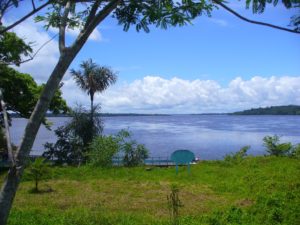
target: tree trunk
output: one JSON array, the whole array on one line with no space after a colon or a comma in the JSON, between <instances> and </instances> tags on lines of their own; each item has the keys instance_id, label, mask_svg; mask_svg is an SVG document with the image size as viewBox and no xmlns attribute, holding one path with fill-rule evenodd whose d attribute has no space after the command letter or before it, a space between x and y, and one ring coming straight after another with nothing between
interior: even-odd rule
<instances>
[{"instance_id":1,"label":"tree trunk","mask_svg":"<svg viewBox=\"0 0 300 225\"><path fill-rule=\"evenodd\" d=\"M14 198L22 175L24 170L25 163L29 156L29 154L33 144L43 118L49 106L50 102L62 79L69 66L76 55L81 48L77 48L62 53L57 64L48 80L32 114L27 124L23 138L16 155L16 167L11 167L6 178L5 179L2 186L0 196L0 225L6 225L8 217L12 204Z\"/></svg>"},{"instance_id":2,"label":"tree trunk","mask_svg":"<svg viewBox=\"0 0 300 225\"><path fill-rule=\"evenodd\" d=\"M115 9L121 0L113 0L106 5L87 25L83 31L79 35L71 47L65 48L61 51L60 58L47 82L31 116L27 124L23 138L16 155L16 166L10 168L9 172L2 185L0 196L0 225L6 225L9 213L21 178L23 173L26 160L28 157L43 118L56 91L57 90L62 79L69 66L88 38L96 26L100 23Z\"/></svg>"},{"instance_id":3,"label":"tree trunk","mask_svg":"<svg viewBox=\"0 0 300 225\"><path fill-rule=\"evenodd\" d=\"M35 191L38 192L38 178L36 178L35 183Z\"/></svg>"},{"instance_id":4,"label":"tree trunk","mask_svg":"<svg viewBox=\"0 0 300 225\"><path fill-rule=\"evenodd\" d=\"M91 112L90 110L91 118L91 122L93 120L93 116L94 112L93 109L94 111L93 100L94 100L93 97L93 93L90 94L91 102Z\"/></svg>"}]
</instances>

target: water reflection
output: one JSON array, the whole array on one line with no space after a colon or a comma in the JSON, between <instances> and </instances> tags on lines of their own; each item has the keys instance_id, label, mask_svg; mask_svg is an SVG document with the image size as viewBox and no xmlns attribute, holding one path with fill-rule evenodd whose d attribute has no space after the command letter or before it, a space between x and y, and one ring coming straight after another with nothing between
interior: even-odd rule
<instances>
[{"instance_id":1,"label":"water reflection","mask_svg":"<svg viewBox=\"0 0 300 225\"><path fill-rule=\"evenodd\" d=\"M276 134L282 136L282 141L290 141L293 143L299 143L300 130L298 126L300 123L300 116L234 116L220 115L216 116L208 115L174 115L172 116L142 116L126 117L122 116L116 117L104 117L104 134L114 134L123 129L128 129L132 132L134 137L139 143L143 143L149 149L152 156L169 156L175 149L189 149L193 151L195 155L203 159L217 159L222 158L226 153L238 151L242 147L246 145L251 145L250 154L265 154L262 144L262 137ZM44 142L54 142L56 139L53 131L49 131L41 127L34 145L32 154L41 154L43 147ZM13 119L12 138L14 143L19 144L26 122L24 119ZM53 124L53 130L66 123L69 118L48 118Z\"/></svg>"}]
</instances>

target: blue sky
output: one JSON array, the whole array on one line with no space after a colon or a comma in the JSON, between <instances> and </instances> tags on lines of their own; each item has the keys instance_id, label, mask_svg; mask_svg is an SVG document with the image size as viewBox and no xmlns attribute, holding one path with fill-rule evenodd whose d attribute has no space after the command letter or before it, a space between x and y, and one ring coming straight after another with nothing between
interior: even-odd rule
<instances>
[{"instance_id":1,"label":"blue sky","mask_svg":"<svg viewBox=\"0 0 300 225\"><path fill-rule=\"evenodd\" d=\"M127 33L118 25L116 20L111 18L106 19L97 29L73 62L70 68L77 68L81 61L91 58L99 64L109 66L118 72L118 82L104 93L97 95L96 102L101 104L104 112L181 113L227 112L255 107L288 104L300 104L300 35L277 30L271 28L250 24L243 21L223 10L214 10L211 18L204 16L197 18L191 25L163 30L152 27L150 33L137 32L132 27ZM18 70L29 73L39 82L45 82L55 64L58 57L57 39L43 49L36 59L26 65L22 65ZM268 7L264 13L259 15L253 15L251 10L246 10L242 2L236 1L230 1L233 8L246 17L283 26L287 26L292 15L300 12L287 10L282 6ZM40 24L34 24L31 19L15 29L18 34L30 40L35 39L37 48L58 31L51 29L47 33ZM76 87L68 72L64 79L65 86L63 88L64 96L71 106L79 103L89 106L89 98ZM5 21L13 20L17 15L14 10L5 16ZM68 37L70 41L76 32L72 31ZM22 11L27 9L26 3L18 10Z\"/></svg>"}]
</instances>

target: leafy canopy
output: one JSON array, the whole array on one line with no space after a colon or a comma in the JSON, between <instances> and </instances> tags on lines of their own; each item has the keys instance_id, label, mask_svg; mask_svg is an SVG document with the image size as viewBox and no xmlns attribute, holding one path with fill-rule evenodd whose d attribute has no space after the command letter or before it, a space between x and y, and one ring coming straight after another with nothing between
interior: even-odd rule
<instances>
[{"instance_id":1,"label":"leafy canopy","mask_svg":"<svg viewBox=\"0 0 300 225\"><path fill-rule=\"evenodd\" d=\"M9 67L4 65L0 65L0 86L3 90L4 101L6 102L7 111L8 110L18 113L22 117L28 118L31 114L39 97L44 85L38 85L30 75L28 74L21 73ZM62 97L62 92L59 90L57 90L53 99L50 104L49 110L55 114L60 113L66 113L70 110L67 106L66 102Z\"/></svg>"},{"instance_id":2,"label":"leafy canopy","mask_svg":"<svg viewBox=\"0 0 300 225\"><path fill-rule=\"evenodd\" d=\"M200 0L202 1L182 0L183 1L163 0L165 1L157 0L126 0L118 1L79 1L77 2L85 2L77 5L76 2L72 2L66 23L68 28L72 29L76 27L83 27L88 26L92 19L90 15L94 15L105 10L105 6L112 2L116 2L117 4L112 14L112 17L117 19L119 25L122 25L124 30L127 31L134 24L137 31L144 30L146 33L150 31L149 26L154 25L165 29L169 26L182 26L190 22L191 20L200 15L205 14L209 15L213 8L213 3L209 1ZM36 22L45 21L45 28L54 27L58 28L61 24L61 20L66 4L55 0L45 15L40 15L35 18ZM85 8L81 5L84 4Z\"/></svg>"},{"instance_id":3,"label":"leafy canopy","mask_svg":"<svg viewBox=\"0 0 300 225\"><path fill-rule=\"evenodd\" d=\"M116 73L112 71L109 67L101 66L99 66L90 59L89 60L83 61L80 65L81 69L77 70L71 69L71 73L77 85L91 97L91 101L93 101L94 94L97 92L101 92L108 88L109 86L110 85L115 83L117 78Z\"/></svg>"},{"instance_id":4,"label":"leafy canopy","mask_svg":"<svg viewBox=\"0 0 300 225\"><path fill-rule=\"evenodd\" d=\"M273 6L277 6L280 1L280 0L246 0L246 8L248 9L252 8L252 12L255 13L261 14L262 13L266 10L267 4L272 4ZM289 9L293 8L298 10L298 13L291 17L290 24L291 28L292 26L295 31L300 31L300 12L299 14L300 1L298 0L281 0L281 3L285 6L285 8Z\"/></svg>"},{"instance_id":5,"label":"leafy canopy","mask_svg":"<svg viewBox=\"0 0 300 225\"><path fill-rule=\"evenodd\" d=\"M11 32L7 32L2 35L0 35L0 65L3 64L14 64L18 66L19 66L22 60L21 57L23 55L28 57L31 52L32 54L32 48L30 47L31 43L27 44L24 40L18 37L15 33Z\"/></svg>"}]
</instances>

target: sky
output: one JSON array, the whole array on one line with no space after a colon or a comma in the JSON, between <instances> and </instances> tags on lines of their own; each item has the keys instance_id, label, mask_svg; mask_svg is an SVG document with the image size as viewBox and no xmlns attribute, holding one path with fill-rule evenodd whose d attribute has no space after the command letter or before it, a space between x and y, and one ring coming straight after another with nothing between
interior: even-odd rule
<instances>
[{"instance_id":1,"label":"sky","mask_svg":"<svg viewBox=\"0 0 300 225\"><path fill-rule=\"evenodd\" d=\"M204 15L193 21L193 25L189 25L182 27L172 27L166 30L152 27L150 33L138 32L132 27L128 32L124 32L122 26L118 25L116 20L110 17L103 21L92 34L86 44L77 56L69 68L78 69L81 62L90 58L99 65L108 66L118 74L118 82L105 91L95 96L95 103L101 105L102 112L117 113L200 113L211 113L232 112L252 108L280 105L300 104L300 35L248 23L239 19L221 8L213 11L211 18ZM53 39L37 55L35 59L16 68L19 72L30 73L38 83L45 83L57 62L59 55L57 39ZM249 18L282 26L288 27L290 17L298 12L285 9L281 4L276 7L269 6L263 14L253 15L251 10L246 10L244 1L229 1L232 8L241 14ZM33 47L35 51L58 32L54 29L45 30L42 23L36 23L30 18L13 29L18 35L28 41L34 41ZM77 87L68 70L63 79L64 84L62 88L63 96L71 107L81 104L88 107L90 105L89 96ZM25 1L18 9L9 11L4 18L4 25L9 24L29 9L29 1ZM76 37L78 31L70 30L67 37L69 42Z\"/></svg>"}]
</instances>

